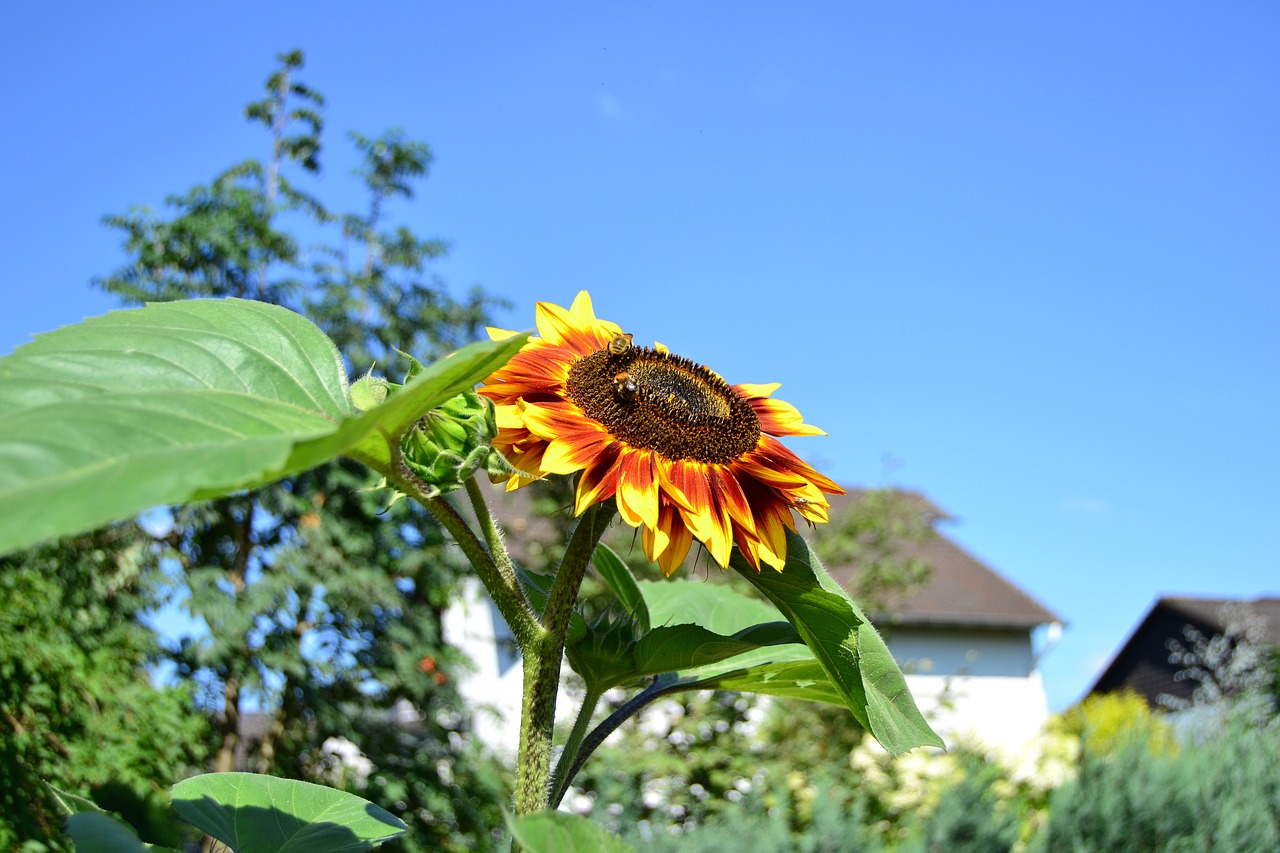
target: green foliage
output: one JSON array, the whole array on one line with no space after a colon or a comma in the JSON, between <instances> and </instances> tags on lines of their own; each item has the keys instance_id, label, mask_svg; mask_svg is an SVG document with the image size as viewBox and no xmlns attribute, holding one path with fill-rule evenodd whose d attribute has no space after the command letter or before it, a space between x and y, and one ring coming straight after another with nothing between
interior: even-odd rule
<instances>
[{"instance_id":1,"label":"green foliage","mask_svg":"<svg viewBox=\"0 0 1280 853\"><path fill-rule=\"evenodd\" d=\"M357 783L411 824L402 849L462 849L499 822L502 791L486 761L466 741L466 716L455 690L455 677L467 664L440 639L440 618L464 563L423 508L405 500L387 508L387 495L369 491L378 481L368 469L347 459L315 468L274 486L173 510L159 541L175 564L176 599L211 631L170 650L180 675L196 683L216 726L214 767L230 771L238 746L238 721L250 698L273 715L262 742L245 744L251 769L307 777L332 771L323 746L329 738L347 737L380 771ZM477 337L494 302L477 289L455 299L429 266L448 249L445 241L420 237L388 218L390 200L409 200L431 161L430 149L394 130L378 136L350 135L363 158L355 177L368 193L361 211L334 210L306 188L322 169L325 98L301 81L302 53L282 53L261 97L246 108L246 116L269 134L268 160L241 160L204 185L169 197L161 214L140 208L105 220L122 235L129 263L94 283L130 304L202 297L249 297L293 309L313 321L352 368L362 372L375 364L396 382L410 369L404 351L430 363ZM370 461L388 462L392 451L380 434L398 427L351 418L344 429L382 428L363 449ZM396 393L380 409L414 418L431 402ZM322 451L332 457L353 435L326 438ZM419 710L421 721L410 728L399 721L405 705Z\"/></svg>"},{"instance_id":2,"label":"green foliage","mask_svg":"<svg viewBox=\"0 0 1280 853\"><path fill-rule=\"evenodd\" d=\"M1280 731L1276 725L1259 729L1245 714L1236 714L1215 734L1201 743L1186 744L1175 753L1150 751L1146 743L1134 740L1106 754L1085 754L1077 781L1062 787L1051 798L1048 824L1036 838L1032 850L1047 852L1086 850L1169 851L1249 850L1259 851L1280 849Z\"/></svg>"},{"instance_id":3,"label":"green foliage","mask_svg":"<svg viewBox=\"0 0 1280 853\"><path fill-rule=\"evenodd\" d=\"M1019 820L1012 804L1001 802L994 791L1002 776L1001 768L974 756L968 756L957 780L943 789L934 806L921 819L910 824L904 840L895 848L902 853L932 853L937 850L952 853L989 853L993 851L1012 850L1019 837Z\"/></svg>"},{"instance_id":4,"label":"green foliage","mask_svg":"<svg viewBox=\"0 0 1280 853\"><path fill-rule=\"evenodd\" d=\"M1089 696L1060 716L1051 721L1050 729L1080 738L1083 753L1099 756L1106 755L1133 742L1145 745L1146 749L1154 754L1175 752L1177 748L1173 730L1167 722L1153 714L1143 697L1132 691L1127 690L1106 694Z\"/></svg>"},{"instance_id":5,"label":"green foliage","mask_svg":"<svg viewBox=\"0 0 1280 853\"><path fill-rule=\"evenodd\" d=\"M739 556L730 564L783 613L796 628L836 690L857 719L892 754L922 746L944 747L942 740L928 726L907 689L901 673L880 636L845 591L833 581L807 543L796 534L788 534L786 568L781 572L758 572L749 568Z\"/></svg>"},{"instance_id":6,"label":"green foliage","mask_svg":"<svg viewBox=\"0 0 1280 853\"><path fill-rule=\"evenodd\" d=\"M558 811L545 811L517 818L508 818L508 826L516 843L528 853L634 853L633 849L616 837L607 833L597 825L578 816Z\"/></svg>"},{"instance_id":7,"label":"green foliage","mask_svg":"<svg viewBox=\"0 0 1280 853\"><path fill-rule=\"evenodd\" d=\"M24 840L58 840L63 809L48 782L67 792L93 796L100 804L127 817L147 840L176 845L182 837L154 780L179 778L204 759L207 724L192 708L189 689L154 689L146 668L161 652L154 633L142 623L143 612L152 606L159 578L148 556L148 538L133 524L121 524L82 536L0 558L0 722L0 849L11 849Z\"/></svg>"},{"instance_id":8,"label":"green foliage","mask_svg":"<svg viewBox=\"0 0 1280 853\"><path fill-rule=\"evenodd\" d=\"M690 828L712 819L764 780L750 740L760 717L752 697L733 693L707 691L675 694L654 705L651 711L626 723L609 746L596 752L576 779L564 804L573 810L585 812L611 832L626 834L629 827L650 826L661 832L667 827Z\"/></svg>"}]
</instances>

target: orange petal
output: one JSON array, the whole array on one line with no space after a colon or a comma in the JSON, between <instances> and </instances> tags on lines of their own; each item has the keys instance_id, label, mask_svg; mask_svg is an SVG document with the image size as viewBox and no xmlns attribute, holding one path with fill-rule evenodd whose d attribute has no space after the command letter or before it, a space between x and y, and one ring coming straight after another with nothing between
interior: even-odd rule
<instances>
[{"instance_id":1,"label":"orange petal","mask_svg":"<svg viewBox=\"0 0 1280 853\"><path fill-rule=\"evenodd\" d=\"M542 338L548 343L554 345L562 345L568 343L572 338L577 330L575 319L571 312L553 303L539 301L536 305L535 317L538 330Z\"/></svg>"},{"instance_id":2,"label":"orange petal","mask_svg":"<svg viewBox=\"0 0 1280 853\"><path fill-rule=\"evenodd\" d=\"M575 498L575 515L580 515L589 507L609 498L616 493L619 479L621 446L615 442L602 451L599 458L583 472L579 480Z\"/></svg>"},{"instance_id":3,"label":"orange petal","mask_svg":"<svg viewBox=\"0 0 1280 853\"><path fill-rule=\"evenodd\" d=\"M755 527L752 509L741 486L731 470L712 465L709 471L712 492L718 504L726 508L731 519L738 525L754 534Z\"/></svg>"},{"instance_id":4,"label":"orange petal","mask_svg":"<svg viewBox=\"0 0 1280 853\"><path fill-rule=\"evenodd\" d=\"M625 522L634 527L643 526L651 529L657 525L659 513L659 489L654 470L654 454L650 451L640 451L629 449L622 453L617 499L619 514Z\"/></svg>"},{"instance_id":5,"label":"orange petal","mask_svg":"<svg viewBox=\"0 0 1280 853\"><path fill-rule=\"evenodd\" d=\"M758 553L761 560L779 571L784 569L786 558L786 530L793 527L789 510L783 505L774 505L760 508L757 527L759 547Z\"/></svg>"},{"instance_id":6,"label":"orange petal","mask_svg":"<svg viewBox=\"0 0 1280 853\"><path fill-rule=\"evenodd\" d=\"M646 555L650 561L657 562L659 557L671 543L673 526L680 523L675 507L671 503L663 499L660 503L658 523L652 527L645 527L642 531L642 541Z\"/></svg>"},{"instance_id":7,"label":"orange petal","mask_svg":"<svg viewBox=\"0 0 1280 853\"><path fill-rule=\"evenodd\" d=\"M705 463L685 460L678 460L659 466L660 476L662 475L666 493L686 511L694 512L698 506L705 505L710 496Z\"/></svg>"},{"instance_id":8,"label":"orange petal","mask_svg":"<svg viewBox=\"0 0 1280 853\"><path fill-rule=\"evenodd\" d=\"M570 474L593 464L594 460L609 446L616 444L616 440L606 433L596 431L592 432L583 431L566 435L550 442L545 450L542 465L542 472L554 474Z\"/></svg>"},{"instance_id":9,"label":"orange petal","mask_svg":"<svg viewBox=\"0 0 1280 853\"><path fill-rule=\"evenodd\" d=\"M672 508L669 516L664 516L662 520L662 526L669 538L667 546L657 557L657 561L664 576L670 576L680 565L685 560L692 543L692 537L690 532L681 522L679 513Z\"/></svg>"},{"instance_id":10,"label":"orange petal","mask_svg":"<svg viewBox=\"0 0 1280 853\"><path fill-rule=\"evenodd\" d=\"M718 505L715 518L714 535L710 540L705 542L711 555L722 568L727 568L733 545L733 532L734 526L725 507Z\"/></svg>"}]
</instances>

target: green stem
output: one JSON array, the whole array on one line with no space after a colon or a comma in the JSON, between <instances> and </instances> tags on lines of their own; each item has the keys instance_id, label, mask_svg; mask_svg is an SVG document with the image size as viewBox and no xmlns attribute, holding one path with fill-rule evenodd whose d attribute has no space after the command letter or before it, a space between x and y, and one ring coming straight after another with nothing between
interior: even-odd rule
<instances>
[{"instance_id":1,"label":"green stem","mask_svg":"<svg viewBox=\"0 0 1280 853\"><path fill-rule=\"evenodd\" d=\"M548 807L553 809L558 807L566 792L571 781L567 771L575 764L575 758L587 732L595 710L604 691L588 685L572 730L559 756L551 784L551 792Z\"/></svg>"},{"instance_id":2,"label":"green stem","mask_svg":"<svg viewBox=\"0 0 1280 853\"><path fill-rule=\"evenodd\" d=\"M501 566L511 566L511 561L499 537L495 538L498 550L496 554L487 549L453 506L441 497L431 495L433 490L404 463L398 442L393 442L393 464L389 470L376 466L390 485L421 503L440 523L453 538L472 565L513 634L523 653L526 646L533 647L542 632L538 619L514 574L514 570L505 573Z\"/></svg>"},{"instance_id":3,"label":"green stem","mask_svg":"<svg viewBox=\"0 0 1280 853\"><path fill-rule=\"evenodd\" d=\"M688 683L668 674L655 677L649 686L618 709L601 723L582 741L565 772L561 772L566 762L563 758L556 771L557 787L553 792L550 807L557 808L570 784L590 756L625 721L638 713L655 700L669 694L690 689Z\"/></svg>"},{"instance_id":4,"label":"green stem","mask_svg":"<svg viewBox=\"0 0 1280 853\"><path fill-rule=\"evenodd\" d=\"M476 477L466 480L466 489L472 508L497 569L506 587L516 591L521 588L517 578L515 566L503 542L502 532L493 519Z\"/></svg>"},{"instance_id":5,"label":"green stem","mask_svg":"<svg viewBox=\"0 0 1280 853\"><path fill-rule=\"evenodd\" d=\"M586 509L575 528L552 586L542 617L542 634L525 654L523 662L524 693L518 754L515 805L517 816L535 813L547 809L550 798L550 767L553 727L565 642L573 610L589 561L599 540L612 518L615 508L612 500Z\"/></svg>"}]
</instances>

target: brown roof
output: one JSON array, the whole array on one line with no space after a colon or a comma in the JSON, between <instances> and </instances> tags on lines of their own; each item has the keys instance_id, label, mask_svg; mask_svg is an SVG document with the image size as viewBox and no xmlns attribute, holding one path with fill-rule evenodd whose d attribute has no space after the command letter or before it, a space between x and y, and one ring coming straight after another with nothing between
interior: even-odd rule
<instances>
[{"instance_id":1,"label":"brown roof","mask_svg":"<svg viewBox=\"0 0 1280 853\"><path fill-rule=\"evenodd\" d=\"M993 628L1030 628L1063 620L1014 584L940 532L922 544L904 543L898 553L905 558L918 557L929 565L931 572L925 584L906 596L889 600L886 613L873 618L878 622L919 626L959 626ZM856 573L856 567L832 565L826 568L844 588L849 588ZM909 497L919 502L923 512L939 521L949 517L922 495L908 492ZM850 489L848 495L831 497L832 515L859 499L864 490Z\"/></svg>"},{"instance_id":2,"label":"brown roof","mask_svg":"<svg viewBox=\"0 0 1280 853\"><path fill-rule=\"evenodd\" d=\"M1063 620L994 570L939 533L921 546L905 542L899 554L905 557L918 556L931 566L931 576L923 587L901 599L890 602L889 614L873 615L878 623L890 622L900 625L956 626L1027 629ZM527 489L505 494L496 489L485 492L495 515L502 519L514 557L522 561L529 542L551 534L552 523L545 519L528 517ZM947 519L946 514L919 493L906 493L909 498L918 502L923 513L936 520ZM866 490L850 488L847 495L830 497L833 515L857 500ZM832 565L827 568L840 584L849 589L854 567ZM695 547L682 570L686 570L699 555ZM620 538L630 542L632 533L628 528ZM797 528L804 534L807 528L800 523Z\"/></svg>"}]
</instances>

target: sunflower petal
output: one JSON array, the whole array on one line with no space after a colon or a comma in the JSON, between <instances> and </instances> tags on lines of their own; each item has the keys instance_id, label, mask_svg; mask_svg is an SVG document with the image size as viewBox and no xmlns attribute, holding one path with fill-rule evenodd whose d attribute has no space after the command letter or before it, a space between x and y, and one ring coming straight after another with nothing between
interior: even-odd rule
<instances>
[{"instance_id":1,"label":"sunflower petal","mask_svg":"<svg viewBox=\"0 0 1280 853\"><path fill-rule=\"evenodd\" d=\"M501 329L487 325L485 329L490 339L495 342L505 340L515 336L518 332L510 330Z\"/></svg>"},{"instance_id":2,"label":"sunflower petal","mask_svg":"<svg viewBox=\"0 0 1280 853\"><path fill-rule=\"evenodd\" d=\"M828 434L816 426L804 423L802 415L792 404L779 400L761 398L750 398L748 401L760 420L762 430L771 435L807 436Z\"/></svg>"},{"instance_id":3,"label":"sunflower petal","mask_svg":"<svg viewBox=\"0 0 1280 853\"><path fill-rule=\"evenodd\" d=\"M657 561L664 576L670 576L686 558L693 541L690 531L681 522L679 513L673 512L672 521L668 530L669 540L667 546L657 557Z\"/></svg>"},{"instance_id":4,"label":"sunflower petal","mask_svg":"<svg viewBox=\"0 0 1280 853\"><path fill-rule=\"evenodd\" d=\"M777 389L781 387L781 383L773 383L769 384L738 384L731 386L736 390L745 398L749 400L757 398L766 398L771 396Z\"/></svg>"},{"instance_id":5,"label":"sunflower petal","mask_svg":"<svg viewBox=\"0 0 1280 853\"><path fill-rule=\"evenodd\" d=\"M612 496L616 493L619 477L620 446L615 443L603 451L598 459L583 472L579 480L575 497L575 515L581 515L587 508Z\"/></svg>"},{"instance_id":6,"label":"sunflower petal","mask_svg":"<svg viewBox=\"0 0 1280 853\"><path fill-rule=\"evenodd\" d=\"M652 452L631 450L623 455L621 462L617 500L619 514L625 522L634 527L642 526L652 528L658 524L659 514L659 493L658 480L654 472L655 457Z\"/></svg>"}]
</instances>

